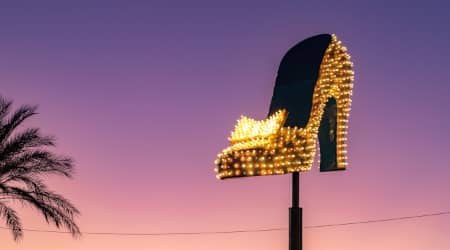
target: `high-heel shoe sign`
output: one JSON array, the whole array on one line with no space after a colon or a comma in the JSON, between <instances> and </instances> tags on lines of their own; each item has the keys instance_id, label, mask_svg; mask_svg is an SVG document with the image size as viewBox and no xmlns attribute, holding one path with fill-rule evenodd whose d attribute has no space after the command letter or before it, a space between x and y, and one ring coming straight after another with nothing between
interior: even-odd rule
<instances>
[{"instance_id":1,"label":"high-heel shoe sign","mask_svg":"<svg viewBox=\"0 0 450 250\"><path fill-rule=\"evenodd\" d=\"M238 121L229 139L231 145L222 151L215 162L217 166L215 170L219 179L238 177L281 174L306 171L311 169L316 151L316 141L319 140L320 150L320 171L327 171L344 170L347 164L346 157L347 124L350 108L354 74L347 49L340 42L335 35L324 34L308 38L291 48L284 56L279 67L272 99L267 119L259 121L242 116Z\"/></svg>"}]
</instances>

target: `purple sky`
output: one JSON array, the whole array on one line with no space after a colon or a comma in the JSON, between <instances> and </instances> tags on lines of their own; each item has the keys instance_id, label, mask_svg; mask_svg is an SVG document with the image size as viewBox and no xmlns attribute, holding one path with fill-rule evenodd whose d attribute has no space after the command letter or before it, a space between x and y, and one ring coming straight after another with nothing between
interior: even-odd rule
<instances>
[{"instance_id":1,"label":"purple sky","mask_svg":"<svg viewBox=\"0 0 450 250\"><path fill-rule=\"evenodd\" d=\"M267 113L278 63L287 49L304 38L321 33L336 33L348 48L354 62L356 77L349 133L349 170L337 173L319 173L316 169L301 176L301 203L304 208L305 225L314 225L391 217L450 210L450 132L450 32L448 27L450 3L446 1L336 1L329 3L314 1L253 1L161 1L154 3L147 1L88 1L69 4L61 1L4 1L0 3L0 94L15 100L16 104L39 104L40 115L30 122L58 138L58 151L73 156L77 162L77 174L73 181L52 179L53 188L66 195L78 205L83 214L79 221L83 231L146 232L165 232L249 229L268 227L287 227L287 209L290 204L290 176L276 176L219 181L215 177L213 162L217 153L228 144L226 139L241 113L261 120ZM287 249L287 232L276 232L214 236L137 238L129 237L84 236L80 241L61 235L26 232L24 242L14 243L8 231L0 230L1 249L85 249L197 249ZM305 246L314 250L339 249L450 249L450 215L416 220L326 229L305 230ZM27 228L50 229L34 211L19 208Z\"/></svg>"}]
</instances>

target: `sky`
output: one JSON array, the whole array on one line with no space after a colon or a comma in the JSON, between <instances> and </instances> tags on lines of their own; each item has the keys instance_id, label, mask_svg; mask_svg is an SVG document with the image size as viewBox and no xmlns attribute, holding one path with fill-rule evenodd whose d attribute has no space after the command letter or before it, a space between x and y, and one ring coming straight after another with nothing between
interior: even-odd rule
<instances>
[{"instance_id":1,"label":"sky","mask_svg":"<svg viewBox=\"0 0 450 250\"><path fill-rule=\"evenodd\" d=\"M77 220L83 232L135 232L142 233L217 231L287 227L290 202L290 175L217 180L213 171L215 157L227 144L227 138L240 114L262 120L267 114L277 68L283 54L297 42L315 34L335 33L347 47L354 63L355 74L354 95L349 127L349 165L346 171L319 173L317 168L300 175L300 203L303 208L305 226L406 216L450 210L450 153L450 60L449 1L255 1L46 1L0 1L0 94L19 104L39 104L39 115L29 121L28 126L36 126L57 138L56 152L72 156L76 161L75 179L48 178L52 189L63 194L79 207L82 214ZM288 232L284 231L217 235L162 236L113 236L84 234L79 240L65 234L26 232L23 240L16 244L8 230L0 229L1 250L91 250L154 249L163 250L288 249ZM333 249L357 250L394 249L399 250L450 249L450 215L401 221L304 230L304 249L324 250ZM18 206L24 227L31 229L53 230L35 210Z\"/></svg>"}]
</instances>

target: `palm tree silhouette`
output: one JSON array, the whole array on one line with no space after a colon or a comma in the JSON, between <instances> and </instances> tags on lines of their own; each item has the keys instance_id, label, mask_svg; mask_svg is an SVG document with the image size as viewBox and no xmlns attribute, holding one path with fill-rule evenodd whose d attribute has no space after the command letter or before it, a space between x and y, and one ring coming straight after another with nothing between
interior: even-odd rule
<instances>
[{"instance_id":1,"label":"palm tree silhouette","mask_svg":"<svg viewBox=\"0 0 450 250\"><path fill-rule=\"evenodd\" d=\"M12 101L0 97L0 216L12 232L14 239L18 240L23 237L23 231L21 221L15 210L10 207L17 201L24 205L28 205L37 209L49 224L53 224L58 228L66 228L75 237L81 235L80 230L75 222L75 218L80 212L71 202L62 196L48 189L41 177L54 174L70 178L73 172L73 160L68 157L59 156L51 152L49 148L55 146L53 137L41 135L39 128L26 128L17 132L18 127L27 119L36 114L36 106L24 105L11 112Z\"/></svg>"}]
</instances>

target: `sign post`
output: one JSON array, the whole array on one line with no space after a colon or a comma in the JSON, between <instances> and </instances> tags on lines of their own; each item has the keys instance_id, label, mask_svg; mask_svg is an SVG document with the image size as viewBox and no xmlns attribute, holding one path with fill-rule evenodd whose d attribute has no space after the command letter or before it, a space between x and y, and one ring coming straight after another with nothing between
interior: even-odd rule
<instances>
[{"instance_id":1,"label":"sign post","mask_svg":"<svg viewBox=\"0 0 450 250\"><path fill-rule=\"evenodd\" d=\"M299 172L292 173L292 206L289 210L289 250L302 250L302 213L302 209L299 205L299 174Z\"/></svg>"}]
</instances>

